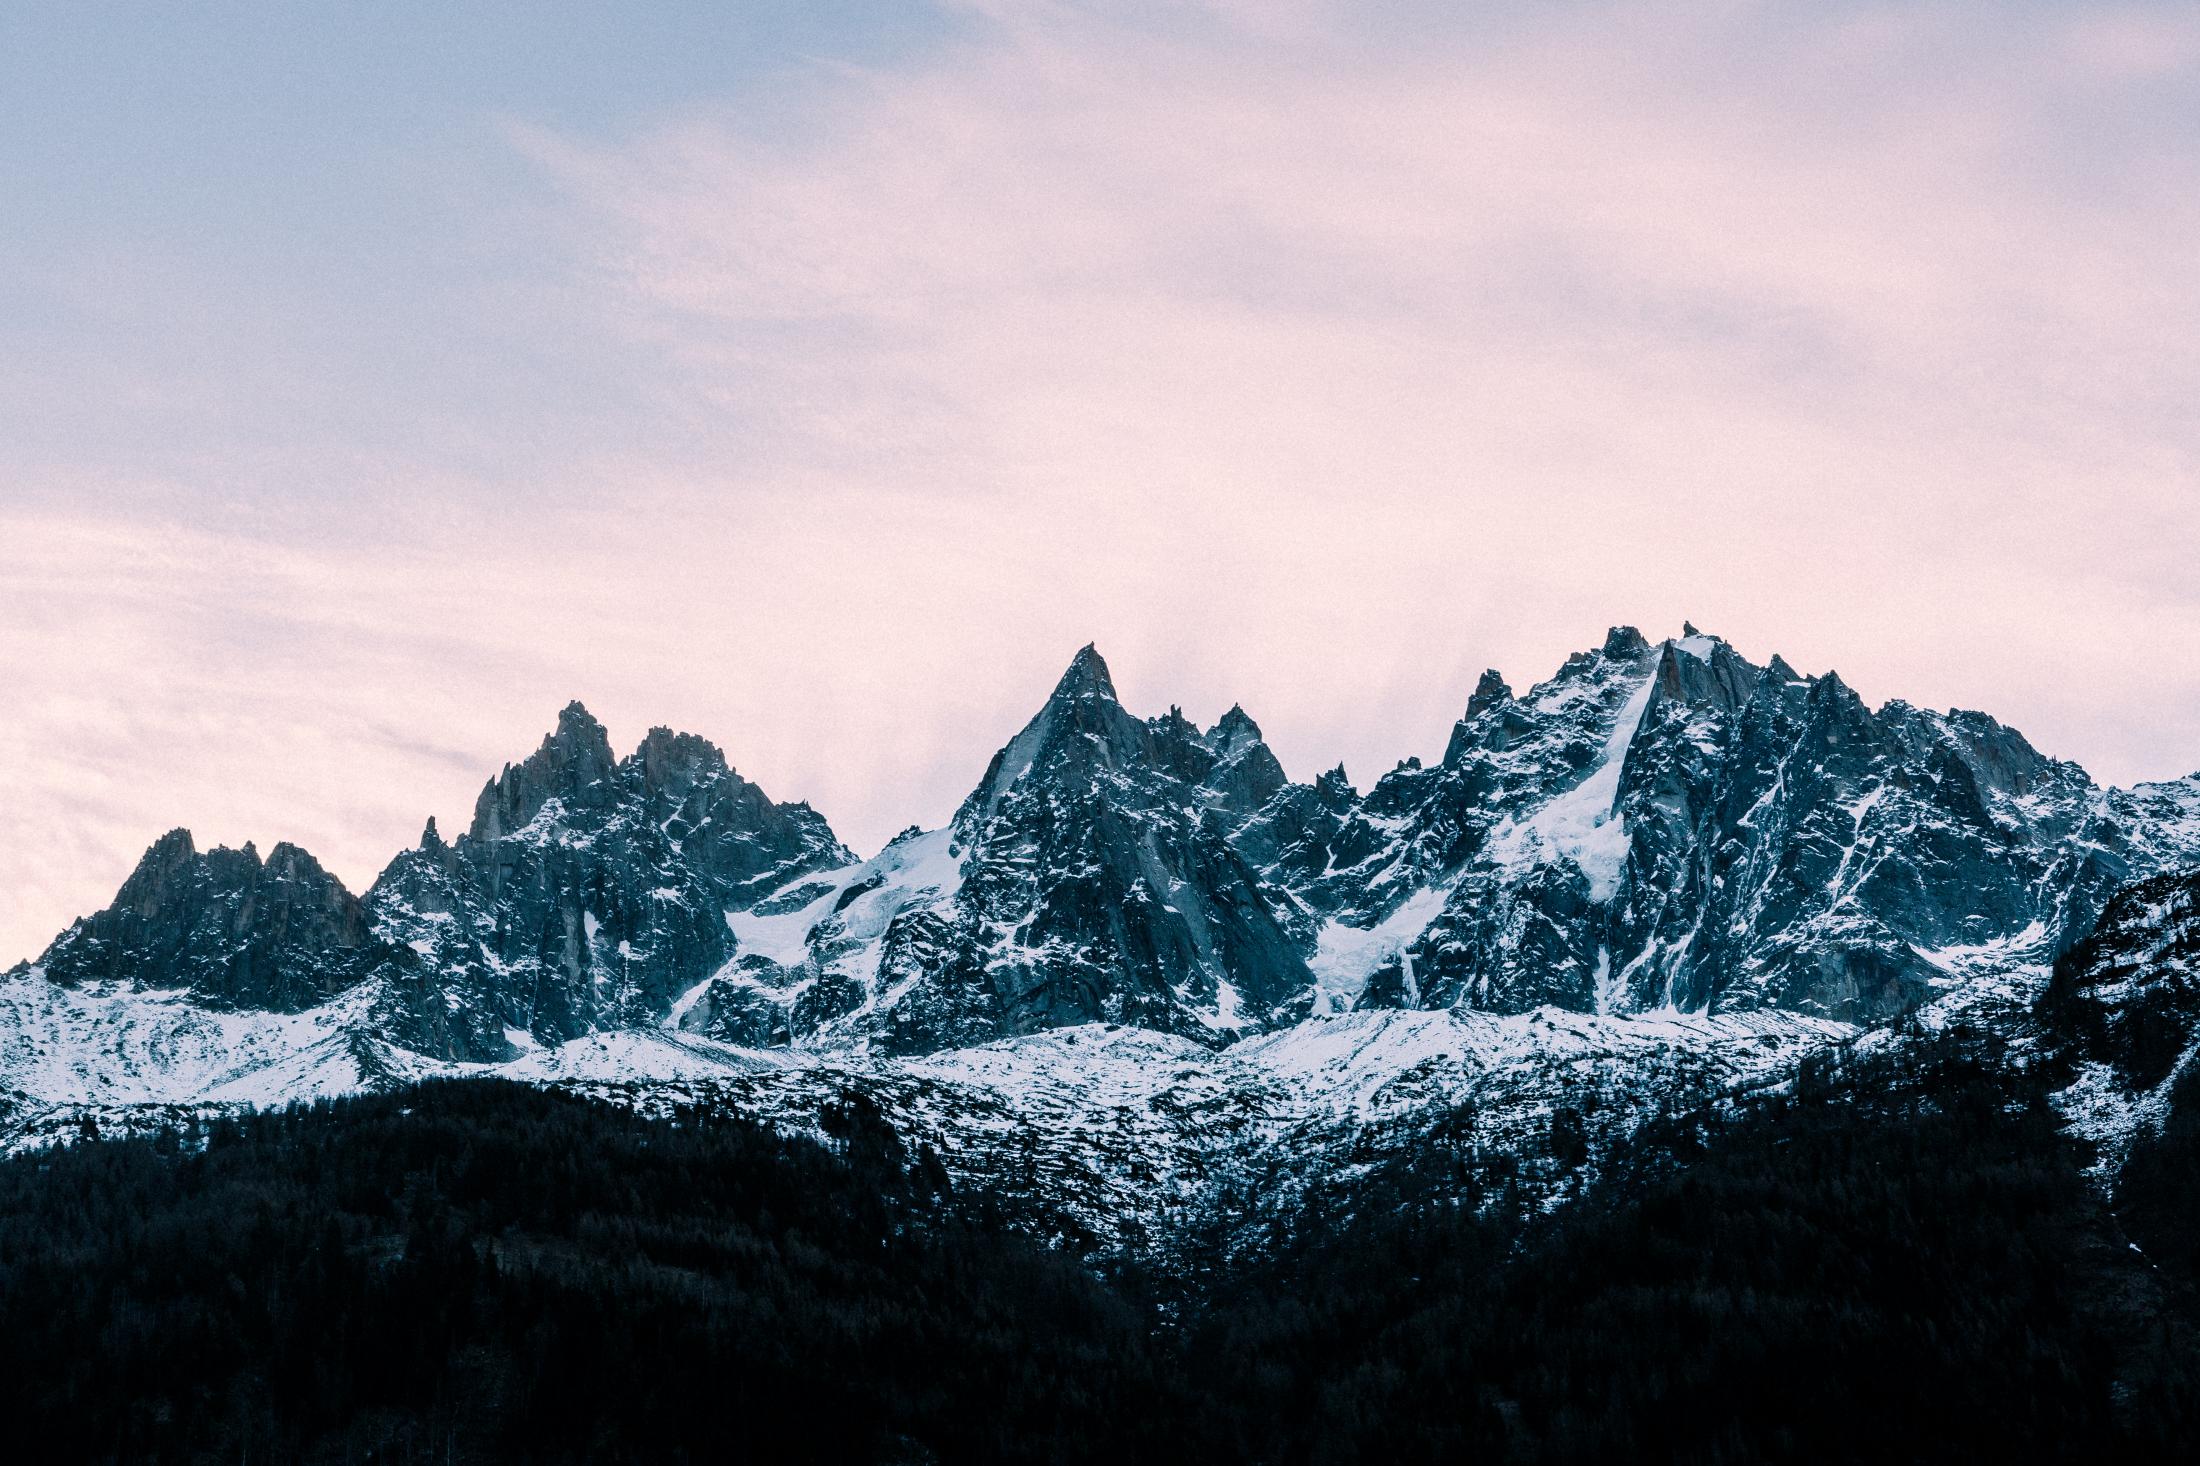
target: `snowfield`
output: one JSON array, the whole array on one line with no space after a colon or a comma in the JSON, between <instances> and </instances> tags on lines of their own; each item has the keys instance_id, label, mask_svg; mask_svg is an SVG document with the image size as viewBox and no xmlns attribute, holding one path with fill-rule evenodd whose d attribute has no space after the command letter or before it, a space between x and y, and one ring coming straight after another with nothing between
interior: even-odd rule
<instances>
[{"instance_id":1,"label":"snowfield","mask_svg":"<svg viewBox=\"0 0 2200 1466\"><path fill-rule=\"evenodd\" d=\"M375 1038L372 984L304 1014L216 1013L175 993L59 987L35 972L0 984L0 1145L17 1151L75 1137L87 1114L108 1134L199 1115L380 1090L435 1076L489 1075L581 1092L661 1115L691 1103L731 1107L793 1131L816 1133L821 1109L858 1092L871 1101L910 1145L931 1147L953 1179L1007 1191L1051 1219L1063 1240L1098 1248L1157 1246L1228 1208L1225 1198L1257 1190L1268 1208L1285 1208L1315 1188L1346 1188L1441 1125L1471 1113L1477 1159L1524 1161L1539 1205L1554 1205L1586 1183L1595 1168L1543 1168L1539 1158L1556 1111L1586 1116L1590 1147L1599 1153L1656 1112L1790 1080L1803 1055L1856 1037L1850 1025L1789 1014L1594 1016L1547 1008L1519 1016L1399 1010L1328 1015L1220 1049L1141 1028L1103 1024L1062 1028L919 1057L881 1057L846 1049L743 1049L672 1029L596 1033L495 1065L440 1062Z\"/></svg>"}]
</instances>

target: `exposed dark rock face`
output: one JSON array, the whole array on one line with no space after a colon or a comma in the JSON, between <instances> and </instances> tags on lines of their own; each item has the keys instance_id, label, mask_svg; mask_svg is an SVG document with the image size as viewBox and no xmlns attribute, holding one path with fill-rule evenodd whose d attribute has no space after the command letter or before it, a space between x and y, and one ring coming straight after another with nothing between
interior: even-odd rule
<instances>
[{"instance_id":1,"label":"exposed dark rock face","mask_svg":"<svg viewBox=\"0 0 2200 1466\"><path fill-rule=\"evenodd\" d=\"M1267 1028L1304 1012L1311 981L1275 898L1225 837L1231 818L1282 786L1282 772L1251 719L1235 709L1203 736L1177 713L1143 722L1120 707L1104 660L1089 646L1078 654L1037 716L996 757L953 821L952 839L965 852L946 962L927 960L938 934L915 922L888 936L881 978L914 977L916 992L888 1020L896 1047L935 1047L941 1038L1020 1032L1103 1019L1203 1037Z\"/></svg>"},{"instance_id":2,"label":"exposed dark rock face","mask_svg":"<svg viewBox=\"0 0 2200 1466\"><path fill-rule=\"evenodd\" d=\"M2160 876L2125 887L2110 901L2095 930L2058 960L2042 1009L2042 1017L2070 1060L2099 1068L2093 1083L2135 1105L2147 1094L2167 1095L2170 1081L2193 1062L2200 1035L2200 869Z\"/></svg>"},{"instance_id":3,"label":"exposed dark rock face","mask_svg":"<svg viewBox=\"0 0 2200 1466\"><path fill-rule=\"evenodd\" d=\"M493 1060L605 1030L672 1027L748 1045L853 1042L913 1053L1099 1020L1139 1025L1212 1043L1347 1007L1615 1013L1781 1009L1865 1024L1891 1020L1981 972L2047 963L2091 928L2111 893L2131 880L2200 863L2200 780L2108 791L1983 714L1868 706L1835 674L1806 678L1777 657L1761 667L1700 632L1658 643L1622 626L1524 694L1484 672L1436 764L1407 759L1362 795L1340 769L1294 785L1241 707L1202 731L1176 710L1143 720L1122 708L1103 659L1087 646L942 830L912 830L860 864L807 805L774 803L705 740L657 727L624 759L577 702L534 753L485 784L464 835L447 843L432 823L357 902L301 850L197 852L181 831L157 844L111 906L58 938L40 966L55 983L114 979L191 992L210 1005L298 1012L371 979L377 1037L438 1059Z\"/></svg>"},{"instance_id":4,"label":"exposed dark rock face","mask_svg":"<svg viewBox=\"0 0 2200 1466\"><path fill-rule=\"evenodd\" d=\"M107 909L78 921L49 947L37 964L51 981L66 984L122 980L157 989L187 989L209 1005L293 1012L313 1006L367 976L386 954L369 931L358 902L303 849L279 843L264 861L252 845L198 852L188 830L176 829L152 845Z\"/></svg>"},{"instance_id":5,"label":"exposed dark rock face","mask_svg":"<svg viewBox=\"0 0 2200 1466\"><path fill-rule=\"evenodd\" d=\"M2200 867L2128 885L2110 900L2095 930L2058 960L2037 1014L2045 1037L2038 1069L2062 1088L2051 1098L2067 1132L2093 1145L2095 1175L2113 1197L2118 1221L2151 1270L2188 1283L2200 1273L2200 1118Z\"/></svg>"},{"instance_id":6,"label":"exposed dark rock face","mask_svg":"<svg viewBox=\"0 0 2200 1466\"><path fill-rule=\"evenodd\" d=\"M511 992L499 950L498 913L475 885L475 872L441 836L431 818L416 849L401 852L381 874L366 901L377 933L397 951L412 955L407 984L393 998L420 1037L413 1046L437 1058L480 1061L509 1058L515 1050L507 1031L527 1032L531 1012L522 995Z\"/></svg>"},{"instance_id":7,"label":"exposed dark rock face","mask_svg":"<svg viewBox=\"0 0 2200 1466\"><path fill-rule=\"evenodd\" d=\"M655 1025L735 954L726 915L805 872L849 865L853 857L807 804L777 804L729 767L721 752L703 739L654 728L632 756L615 759L601 725L575 702L535 753L486 783L467 833L447 843L430 819L418 846L397 855L361 902L300 849L282 844L263 862L252 847L199 853L181 829L154 845L109 909L77 922L37 964L56 983L119 980L150 989L186 988L210 1005L295 1012L372 980L370 1007L379 1036L439 1060L505 1060L530 1044L551 1044L599 1029Z\"/></svg>"},{"instance_id":8,"label":"exposed dark rock face","mask_svg":"<svg viewBox=\"0 0 2200 1466\"><path fill-rule=\"evenodd\" d=\"M1450 1006L1521 1012L1547 1002L1583 1011L1780 1007L1854 1021L1881 1022L1918 1005L1980 963L2043 962L2084 931L2115 886L2193 846L2192 804L2174 786L2110 793L1981 713L1931 714L1898 702L1873 712L1834 674L1805 679L1777 658L1760 669L1718 639L1697 634L1652 646L1631 628L1616 628L1597 651L1573 656L1554 678L1516 699L1494 673L1485 675L1437 767L1401 767L1350 809L1286 788L1239 835L1242 849L1330 925L1312 963L1339 994L1363 1005Z\"/></svg>"},{"instance_id":9,"label":"exposed dark rock face","mask_svg":"<svg viewBox=\"0 0 2200 1466\"><path fill-rule=\"evenodd\" d=\"M615 760L601 724L574 702L534 755L488 782L477 801L472 826L455 844L444 844L431 824L419 847L394 861L366 898L373 926L391 942L417 952L441 978L443 1038L452 1055L507 1057L513 1041L552 1044L600 1029L654 1024L735 955L725 913L803 871L847 863L852 858L807 805L777 805L729 768L721 752L700 738L655 728L627 760Z\"/></svg>"},{"instance_id":10,"label":"exposed dark rock face","mask_svg":"<svg viewBox=\"0 0 2200 1466\"><path fill-rule=\"evenodd\" d=\"M1312 988L1290 902L1258 876L1228 838L1230 829L1285 786L1282 771L1251 718L1235 708L1204 734L1176 712L1143 721L1122 709L1102 657L1090 646L1079 652L1036 717L996 755L946 831L907 834L878 858L815 890L799 887L750 914L776 926L750 928L780 956L753 966L744 982L713 985L711 1031L756 1033L760 1001L781 1007L787 1032L847 1031L896 1050L919 1051L1102 1019L1210 1039L1271 1027L1306 1012ZM715 1016L736 1012L735 1028Z\"/></svg>"},{"instance_id":11,"label":"exposed dark rock face","mask_svg":"<svg viewBox=\"0 0 2200 1466\"><path fill-rule=\"evenodd\" d=\"M746 907L802 873L852 864L856 857L836 838L826 820L805 803L775 804L759 787L730 768L721 750L702 738L659 727L651 730L624 770L628 786L638 788L647 817L663 829L682 859L709 883L721 908Z\"/></svg>"},{"instance_id":12,"label":"exposed dark rock face","mask_svg":"<svg viewBox=\"0 0 2200 1466\"><path fill-rule=\"evenodd\" d=\"M1308 784L1287 784L1233 832L1233 844L1285 895L1291 906L1286 918L1305 946L1312 946L1321 915L1364 908L1372 867L1393 857L1392 830L1366 815L1360 797L1340 764Z\"/></svg>"},{"instance_id":13,"label":"exposed dark rock face","mask_svg":"<svg viewBox=\"0 0 2200 1466\"><path fill-rule=\"evenodd\" d=\"M1215 761L1194 781L1199 791L1226 815L1241 818L1252 815L1289 782L1280 763L1266 744L1256 723L1235 704L1200 740L1202 747L1212 754Z\"/></svg>"}]
</instances>

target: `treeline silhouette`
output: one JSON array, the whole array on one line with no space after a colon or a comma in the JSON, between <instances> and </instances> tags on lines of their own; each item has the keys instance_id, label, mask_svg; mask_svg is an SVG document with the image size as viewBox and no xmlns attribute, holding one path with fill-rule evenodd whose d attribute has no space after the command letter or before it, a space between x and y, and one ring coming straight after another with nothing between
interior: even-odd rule
<instances>
[{"instance_id":1,"label":"treeline silhouette","mask_svg":"<svg viewBox=\"0 0 2200 1466\"><path fill-rule=\"evenodd\" d=\"M1800 1092L1732 1116L1677 1116L1637 1138L1634 1165L1593 1198L1522 1232L1437 1206L1368 1209L1348 1235L1313 1239L1231 1286L1191 1329L1185 1347L1194 1386L1235 1406L1222 1458L1282 1462L1608 1462L2187 1460L2200 1414L2200 1340L2189 1272L2165 1274L2135 1252L2045 1103L2046 1077L2011 1064L1991 1040L1958 1032L1908 1055L1806 1073ZM2192 1216L2159 1215L2148 1248L2191 1256Z\"/></svg>"},{"instance_id":2,"label":"treeline silhouette","mask_svg":"<svg viewBox=\"0 0 2200 1466\"><path fill-rule=\"evenodd\" d=\"M1076 1265L1005 1232L972 1230L948 1212L937 1158L909 1156L859 1096L827 1112L830 1148L719 1114L652 1122L596 1103L498 1081L464 1081L216 1123L204 1134L85 1144L0 1164L0 1427L36 1460L283 1462L1065 1460L1155 1458L1176 1406L1144 1403L1177 1390L1158 1377L1145 1320Z\"/></svg>"},{"instance_id":3,"label":"treeline silhouette","mask_svg":"<svg viewBox=\"0 0 2200 1466\"><path fill-rule=\"evenodd\" d=\"M0 1391L17 1459L234 1462L501 1461L1690 1461L2183 1459L2200 1416L2190 1215L2157 1205L2134 1240L2088 1184L2031 1071L1959 1035L1912 1059L1812 1073L1794 1096L1654 1126L1597 1194L1541 1221L1498 1220L1424 1191L1370 1192L1350 1223L1303 1229L1263 1259L1187 1291L1171 1275L1123 1267L1106 1279L1020 1235L992 1197L954 1194L935 1156L909 1153L859 1096L828 1112L826 1144L780 1136L733 1115L689 1112L658 1122L577 1098L491 1081L447 1082L140 1140L92 1142L0 1163ZM2191 1131L2143 1163L2191 1184Z\"/></svg>"}]
</instances>

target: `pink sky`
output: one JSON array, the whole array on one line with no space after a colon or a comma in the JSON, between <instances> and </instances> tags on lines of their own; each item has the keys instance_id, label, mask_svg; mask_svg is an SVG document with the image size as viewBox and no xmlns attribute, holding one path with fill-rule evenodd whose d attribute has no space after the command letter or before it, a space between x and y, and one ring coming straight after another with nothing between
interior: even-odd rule
<instances>
[{"instance_id":1,"label":"pink sky","mask_svg":"<svg viewBox=\"0 0 2200 1466\"><path fill-rule=\"evenodd\" d=\"M360 889L431 813L460 825L483 778L530 749L576 695L629 747L656 721L708 735L777 798L809 797L859 850L947 815L1081 643L1097 639L1130 706L1209 719L1241 700L1297 777L1342 760L1363 788L1403 755L1434 756L1486 664L1525 687L1619 621L1670 635L1684 618L1810 671L1836 667L1869 698L1984 708L2119 783L2200 769L2200 270L2200 22L2185 8L1826 7L1807 21L1744 2L1527 9L1501 25L1369 35L1348 7L1223 5L1164 23L1137 7L1007 6L905 64L806 68L760 105L738 96L595 136L507 115L487 133L544 183L530 226L558 243L562 268L528 282L527 309L642 373L617 430L568 443L553 413L440 416L338 457L254 417L240 383L174 366L135 374L132 393L233 397L235 444L125 467L47 445L0 470L0 818L0 961L32 953L69 918L103 904L152 837L183 823L207 842L298 840Z\"/></svg>"}]
</instances>

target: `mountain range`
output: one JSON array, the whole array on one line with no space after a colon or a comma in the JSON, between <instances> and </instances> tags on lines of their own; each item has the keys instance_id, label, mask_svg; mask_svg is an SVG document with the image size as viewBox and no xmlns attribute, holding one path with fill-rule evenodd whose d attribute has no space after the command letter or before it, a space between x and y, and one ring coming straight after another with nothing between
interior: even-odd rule
<instances>
[{"instance_id":1,"label":"mountain range","mask_svg":"<svg viewBox=\"0 0 2200 1466\"><path fill-rule=\"evenodd\" d=\"M1098 650L1084 647L942 829L912 829L860 860L807 804L774 802L703 738L658 727L625 757L577 702L535 751L486 781L465 832L446 840L433 822L358 896L296 846L201 850L183 829L157 839L111 903L0 979L0 1139L21 1148L94 1126L148 1127L180 1114L393 1087L430 1074L501 1073L663 1107L705 1093L799 1128L852 1088L964 1173L1027 1177L1033 1203L1096 1245L1149 1245L1256 1188L1272 1211L1473 1118L1462 1174L1502 1171L1544 1204L1565 1195L1650 1117L1794 1079L1813 1054L1866 1050L1960 1021L2089 1057L2068 1106L2113 1152L2183 1071L2193 1049L2189 933L2179 980L2082 977L2075 966L2192 914L2191 873L2200 866L2200 779L2108 789L1985 714L1866 704L1836 674L1802 675L1777 656L1761 665L1694 627L1658 642L1622 626L1523 693L1485 672L1435 764L1408 759L1362 792L1338 769L1295 783L1239 707L1210 726L1125 710Z\"/></svg>"}]
</instances>

